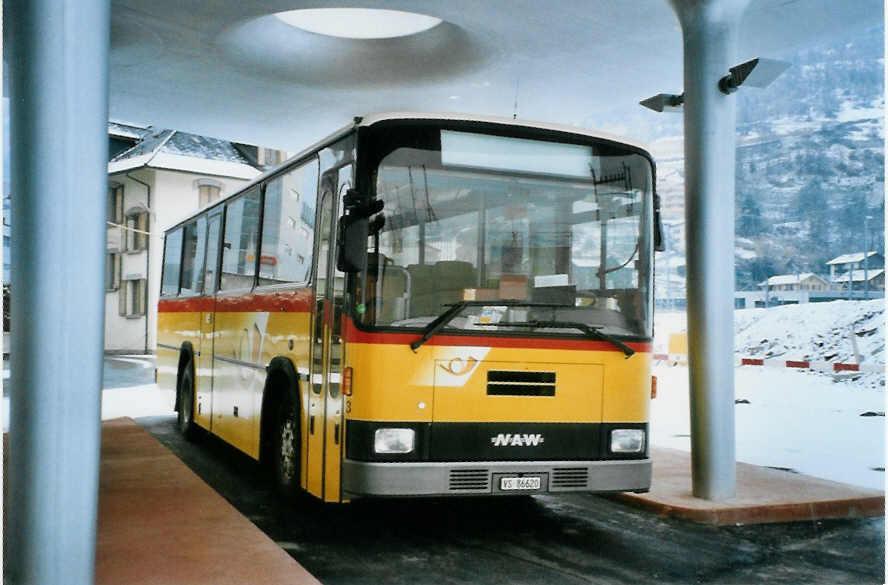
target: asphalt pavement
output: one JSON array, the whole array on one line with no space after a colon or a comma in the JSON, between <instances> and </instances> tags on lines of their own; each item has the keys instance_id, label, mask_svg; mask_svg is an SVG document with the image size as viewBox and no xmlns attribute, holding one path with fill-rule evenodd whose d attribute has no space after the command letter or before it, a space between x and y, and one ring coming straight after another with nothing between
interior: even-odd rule
<instances>
[{"instance_id":1,"label":"asphalt pavement","mask_svg":"<svg viewBox=\"0 0 888 585\"><path fill-rule=\"evenodd\" d=\"M155 437L322 582L332 585L425 584L556 584L717 583L721 584L784 583L885 583L884 518L873 518L744 526L715 527L682 520L661 518L604 496L578 495L493 498L366 500L344 505L324 505L307 496L285 500L271 491L261 467L246 456L209 435L189 444L176 432L174 417L152 417L137 420Z\"/></svg>"}]
</instances>

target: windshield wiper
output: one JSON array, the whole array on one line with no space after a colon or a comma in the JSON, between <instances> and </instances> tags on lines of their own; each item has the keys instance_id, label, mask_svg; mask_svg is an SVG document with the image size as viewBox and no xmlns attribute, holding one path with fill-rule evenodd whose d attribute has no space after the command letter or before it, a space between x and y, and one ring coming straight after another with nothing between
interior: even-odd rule
<instances>
[{"instance_id":1,"label":"windshield wiper","mask_svg":"<svg viewBox=\"0 0 888 585\"><path fill-rule=\"evenodd\" d=\"M557 321L530 321L526 322L495 323L477 323L478 326L494 326L513 327L536 328L571 328L580 330L588 337L597 340L609 342L619 348L625 354L627 359L636 353L633 349L618 339L610 335L601 332L600 327L592 326L579 322Z\"/></svg>"},{"instance_id":2,"label":"windshield wiper","mask_svg":"<svg viewBox=\"0 0 888 585\"><path fill-rule=\"evenodd\" d=\"M425 327L421 338L410 343L411 349L415 352L428 340L442 329L464 309L471 306L481 306L485 307L504 306L551 307L570 307L573 305L568 305L556 303L536 303L517 300L500 300L496 301L484 300L464 300L453 304L443 313Z\"/></svg>"}]
</instances>

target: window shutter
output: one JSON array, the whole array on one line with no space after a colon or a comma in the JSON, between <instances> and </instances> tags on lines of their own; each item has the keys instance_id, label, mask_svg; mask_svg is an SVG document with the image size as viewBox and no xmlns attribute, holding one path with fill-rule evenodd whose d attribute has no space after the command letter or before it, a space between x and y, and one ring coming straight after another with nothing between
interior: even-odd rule
<instances>
[{"instance_id":1,"label":"window shutter","mask_svg":"<svg viewBox=\"0 0 888 585\"><path fill-rule=\"evenodd\" d=\"M119 298L119 316L127 316L127 297L128 281L125 281L122 286L121 285L118 292Z\"/></svg>"},{"instance_id":2,"label":"window shutter","mask_svg":"<svg viewBox=\"0 0 888 585\"><path fill-rule=\"evenodd\" d=\"M146 295L147 291L146 280L142 279L138 281L138 315L146 315L147 302Z\"/></svg>"},{"instance_id":3,"label":"window shutter","mask_svg":"<svg viewBox=\"0 0 888 585\"><path fill-rule=\"evenodd\" d=\"M148 217L148 212L143 212L138 215L137 222L137 229L141 231L136 233L138 246L137 249L142 250L146 249L147 247Z\"/></svg>"}]
</instances>

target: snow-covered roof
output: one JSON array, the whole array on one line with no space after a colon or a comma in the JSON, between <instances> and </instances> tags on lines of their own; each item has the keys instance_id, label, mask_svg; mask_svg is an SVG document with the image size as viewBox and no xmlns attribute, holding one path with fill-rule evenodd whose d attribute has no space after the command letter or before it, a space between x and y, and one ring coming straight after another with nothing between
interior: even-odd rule
<instances>
[{"instance_id":1,"label":"snow-covered roof","mask_svg":"<svg viewBox=\"0 0 888 585\"><path fill-rule=\"evenodd\" d=\"M758 286L765 286L765 283L769 286L796 284L803 282L813 277L825 283L826 281L814 273L808 272L804 273L794 274L777 275L769 277L767 282L763 281Z\"/></svg>"},{"instance_id":2,"label":"snow-covered roof","mask_svg":"<svg viewBox=\"0 0 888 585\"><path fill-rule=\"evenodd\" d=\"M834 283L844 282L848 282L850 274L852 280L856 282L865 280L865 272L866 274L866 279L871 280L884 273L884 269L872 269L865 271L862 269L841 273L830 280Z\"/></svg>"},{"instance_id":3,"label":"snow-covered roof","mask_svg":"<svg viewBox=\"0 0 888 585\"><path fill-rule=\"evenodd\" d=\"M108 126L108 130L109 136L135 140L139 140L144 136L151 131L150 129L129 124L125 124L120 122L109 121Z\"/></svg>"},{"instance_id":4,"label":"snow-covered roof","mask_svg":"<svg viewBox=\"0 0 888 585\"><path fill-rule=\"evenodd\" d=\"M862 252L858 252L854 253L841 255L827 262L827 265L840 264L859 262L863 261L864 253ZM869 256L877 255L877 251L871 251L867 253L868 258Z\"/></svg>"},{"instance_id":5,"label":"snow-covered roof","mask_svg":"<svg viewBox=\"0 0 888 585\"><path fill-rule=\"evenodd\" d=\"M178 131L161 129L157 130L149 129L133 147L118 154L108 163L108 173L113 174L143 167L147 167L245 179L252 179L261 173L228 141L196 135Z\"/></svg>"}]
</instances>

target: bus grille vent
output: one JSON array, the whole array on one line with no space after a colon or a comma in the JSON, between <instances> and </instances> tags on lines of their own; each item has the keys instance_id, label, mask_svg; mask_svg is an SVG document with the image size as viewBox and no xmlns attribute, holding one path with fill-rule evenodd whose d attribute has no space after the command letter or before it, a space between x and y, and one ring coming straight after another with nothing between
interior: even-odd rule
<instances>
[{"instance_id":1,"label":"bus grille vent","mask_svg":"<svg viewBox=\"0 0 888 585\"><path fill-rule=\"evenodd\" d=\"M449 490L458 492L469 491L489 491L490 487L490 476L488 470L484 469L455 469L450 471L449 482Z\"/></svg>"},{"instance_id":2,"label":"bus grille vent","mask_svg":"<svg viewBox=\"0 0 888 585\"><path fill-rule=\"evenodd\" d=\"M487 394L501 396L505 395L516 396L555 396L556 372L505 371L490 370L487 374Z\"/></svg>"},{"instance_id":3,"label":"bus grille vent","mask_svg":"<svg viewBox=\"0 0 888 585\"><path fill-rule=\"evenodd\" d=\"M575 468L557 468L553 470L552 479L552 489L585 488L588 486L588 477L589 473L588 468L581 467Z\"/></svg>"}]
</instances>

